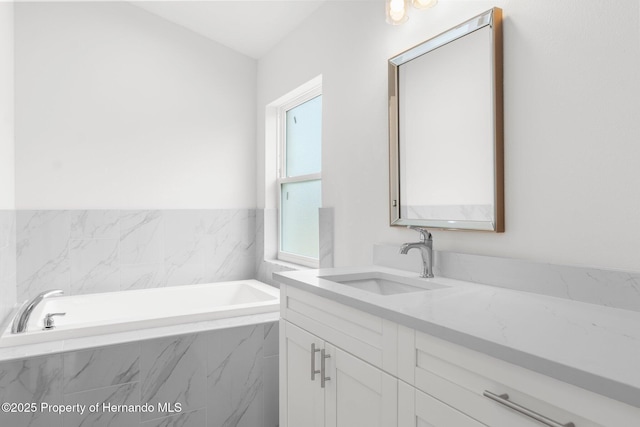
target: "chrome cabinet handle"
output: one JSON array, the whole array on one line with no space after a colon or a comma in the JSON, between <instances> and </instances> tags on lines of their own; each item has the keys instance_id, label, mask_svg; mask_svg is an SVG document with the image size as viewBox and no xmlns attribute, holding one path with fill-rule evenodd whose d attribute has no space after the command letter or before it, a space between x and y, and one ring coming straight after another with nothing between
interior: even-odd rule
<instances>
[{"instance_id":1,"label":"chrome cabinet handle","mask_svg":"<svg viewBox=\"0 0 640 427\"><path fill-rule=\"evenodd\" d=\"M331 378L325 375L325 363L326 359L331 357L330 355L326 354L325 353L325 349L321 349L321 388L325 388L325 382L331 379Z\"/></svg>"},{"instance_id":2,"label":"chrome cabinet handle","mask_svg":"<svg viewBox=\"0 0 640 427\"><path fill-rule=\"evenodd\" d=\"M320 349L316 349L315 344L316 343L312 343L311 346L311 380L315 382L315 374L318 374L322 372L320 370L316 370L315 365L315 354L316 352L320 352Z\"/></svg>"},{"instance_id":3,"label":"chrome cabinet handle","mask_svg":"<svg viewBox=\"0 0 640 427\"><path fill-rule=\"evenodd\" d=\"M576 427L573 422L562 424L546 417L538 413L524 407L509 400L508 394L497 395L487 390L485 390L482 395L511 409L535 420L549 427Z\"/></svg>"}]
</instances>

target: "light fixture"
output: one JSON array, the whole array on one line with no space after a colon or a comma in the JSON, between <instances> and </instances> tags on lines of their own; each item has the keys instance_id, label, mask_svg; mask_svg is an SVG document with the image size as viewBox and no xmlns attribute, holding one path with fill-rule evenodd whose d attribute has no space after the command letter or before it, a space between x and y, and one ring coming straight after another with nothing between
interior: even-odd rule
<instances>
[{"instance_id":1,"label":"light fixture","mask_svg":"<svg viewBox=\"0 0 640 427\"><path fill-rule=\"evenodd\" d=\"M414 8L421 9L427 9L432 7L436 5L438 1L439 0L412 0L412 4Z\"/></svg>"},{"instance_id":2,"label":"light fixture","mask_svg":"<svg viewBox=\"0 0 640 427\"><path fill-rule=\"evenodd\" d=\"M386 0L386 20L388 24L395 25L400 25L408 20L407 11L407 0Z\"/></svg>"},{"instance_id":3,"label":"light fixture","mask_svg":"<svg viewBox=\"0 0 640 427\"><path fill-rule=\"evenodd\" d=\"M407 10L409 1L410 1L414 8L419 9L427 9L435 6L439 0L385 0L386 8L386 22L392 25L398 25L402 24L408 20Z\"/></svg>"}]
</instances>

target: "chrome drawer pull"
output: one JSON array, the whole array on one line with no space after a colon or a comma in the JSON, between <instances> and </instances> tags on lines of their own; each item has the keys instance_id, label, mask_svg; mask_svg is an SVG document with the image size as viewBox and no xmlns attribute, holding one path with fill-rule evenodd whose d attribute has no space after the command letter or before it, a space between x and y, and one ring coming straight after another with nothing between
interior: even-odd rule
<instances>
[{"instance_id":1,"label":"chrome drawer pull","mask_svg":"<svg viewBox=\"0 0 640 427\"><path fill-rule=\"evenodd\" d=\"M311 380L315 382L315 374L317 374L321 372L320 370L316 370L315 365L315 353L320 352L320 349L316 349L315 344L316 343L312 343L311 346Z\"/></svg>"},{"instance_id":2,"label":"chrome drawer pull","mask_svg":"<svg viewBox=\"0 0 640 427\"><path fill-rule=\"evenodd\" d=\"M489 391L485 390L483 393L484 396L497 402L528 417L529 417L549 427L575 427L575 423L571 422L564 424L559 423L533 411L515 403L509 400L508 394L497 395Z\"/></svg>"},{"instance_id":3,"label":"chrome drawer pull","mask_svg":"<svg viewBox=\"0 0 640 427\"><path fill-rule=\"evenodd\" d=\"M321 349L321 388L325 388L325 382L331 379L331 378L325 375L325 362L328 357L329 359L331 355L325 354L325 349Z\"/></svg>"}]
</instances>

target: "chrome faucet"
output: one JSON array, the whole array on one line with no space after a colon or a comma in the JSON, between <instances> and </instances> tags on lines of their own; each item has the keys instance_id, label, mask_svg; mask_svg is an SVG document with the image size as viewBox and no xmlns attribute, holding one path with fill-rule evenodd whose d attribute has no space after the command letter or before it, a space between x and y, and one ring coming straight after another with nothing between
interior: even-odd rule
<instances>
[{"instance_id":1,"label":"chrome faucet","mask_svg":"<svg viewBox=\"0 0 640 427\"><path fill-rule=\"evenodd\" d=\"M418 231L420 234L420 242L406 243L401 246L400 253L403 254L407 254L409 250L416 248L420 249L423 265L422 273L420 277L425 278L434 278L433 269L433 242L431 233L427 229L414 226L408 226L408 228Z\"/></svg>"},{"instance_id":2,"label":"chrome faucet","mask_svg":"<svg viewBox=\"0 0 640 427\"><path fill-rule=\"evenodd\" d=\"M12 334L21 333L26 331L27 324L30 317L33 311L40 302L46 298L54 296L58 296L63 295L63 290L50 290L41 293L28 302L22 306L16 315L13 321L12 326Z\"/></svg>"}]
</instances>

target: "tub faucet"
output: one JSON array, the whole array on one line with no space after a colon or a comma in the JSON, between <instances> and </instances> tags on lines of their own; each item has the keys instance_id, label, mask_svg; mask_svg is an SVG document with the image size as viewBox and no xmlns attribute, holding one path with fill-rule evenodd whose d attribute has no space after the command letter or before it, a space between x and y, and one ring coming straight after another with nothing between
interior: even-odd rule
<instances>
[{"instance_id":1,"label":"tub faucet","mask_svg":"<svg viewBox=\"0 0 640 427\"><path fill-rule=\"evenodd\" d=\"M420 233L420 241L412 243L405 243L401 246L400 253L403 254L407 254L409 250L416 248L420 249L423 265L422 273L420 277L425 278L434 278L433 269L433 242L431 233L427 229L414 226L408 226L408 228L416 230Z\"/></svg>"},{"instance_id":2,"label":"tub faucet","mask_svg":"<svg viewBox=\"0 0 640 427\"><path fill-rule=\"evenodd\" d=\"M12 334L22 333L26 331L28 321L33 311L40 302L46 298L53 296L58 296L63 295L63 290L50 290L41 293L23 305L18 312L15 317L12 324Z\"/></svg>"},{"instance_id":3,"label":"tub faucet","mask_svg":"<svg viewBox=\"0 0 640 427\"><path fill-rule=\"evenodd\" d=\"M47 313L44 319L44 323L43 330L50 330L55 329L54 315L55 316L63 316L67 314L63 312L59 312L61 313Z\"/></svg>"}]
</instances>

